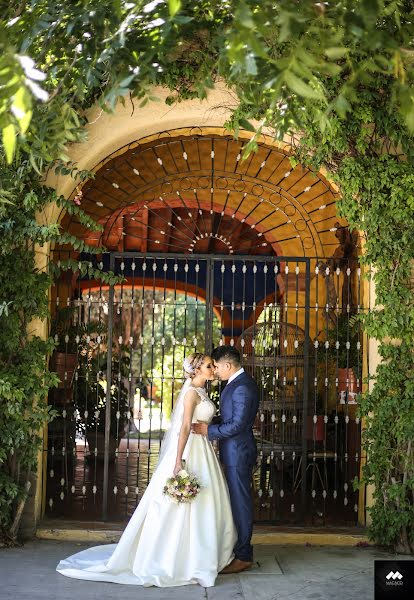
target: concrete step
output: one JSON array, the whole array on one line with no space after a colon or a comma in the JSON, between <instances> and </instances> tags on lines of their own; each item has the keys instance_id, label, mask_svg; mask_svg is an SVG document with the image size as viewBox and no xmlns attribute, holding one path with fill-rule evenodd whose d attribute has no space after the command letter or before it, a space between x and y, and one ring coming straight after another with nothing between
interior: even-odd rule
<instances>
[{"instance_id":1,"label":"concrete step","mask_svg":"<svg viewBox=\"0 0 414 600\"><path fill-rule=\"evenodd\" d=\"M288 544L299 545L364 546L369 544L366 528L343 528L289 527L266 525L254 526L252 542L255 545L284 545ZM45 519L39 523L36 532L36 537L40 539L86 542L96 542L113 543L118 541L124 529L124 525L116 522L100 522L74 521Z\"/></svg>"}]
</instances>

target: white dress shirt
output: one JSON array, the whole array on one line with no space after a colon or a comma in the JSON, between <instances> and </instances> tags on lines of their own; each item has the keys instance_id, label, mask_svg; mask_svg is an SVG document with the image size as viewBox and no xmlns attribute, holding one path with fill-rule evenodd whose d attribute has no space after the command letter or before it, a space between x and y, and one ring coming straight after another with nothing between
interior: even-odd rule
<instances>
[{"instance_id":1,"label":"white dress shirt","mask_svg":"<svg viewBox=\"0 0 414 600\"><path fill-rule=\"evenodd\" d=\"M232 381L244 372L244 368L242 366L238 371L231 375L227 382L227 385L231 383L231 381Z\"/></svg>"}]
</instances>

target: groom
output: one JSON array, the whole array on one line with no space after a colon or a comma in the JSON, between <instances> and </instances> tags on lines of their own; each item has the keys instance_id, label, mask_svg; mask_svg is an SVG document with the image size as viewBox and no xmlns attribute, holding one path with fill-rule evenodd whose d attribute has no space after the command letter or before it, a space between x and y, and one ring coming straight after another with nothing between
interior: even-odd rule
<instances>
[{"instance_id":1,"label":"groom","mask_svg":"<svg viewBox=\"0 0 414 600\"><path fill-rule=\"evenodd\" d=\"M228 485L233 516L238 536L237 542L234 549L235 557L231 563L220 572L223 573L237 573L250 568L253 562L253 549L251 542L253 523L253 504L251 494L251 480L253 467L256 461L257 451L252 429L259 403L259 393L257 385L253 378L245 372L240 363L240 354L234 346L224 345L213 350L212 355L216 376L227 383L221 395L220 402L221 424L196 423L192 424L192 432L207 435L210 440L219 440L220 459L223 464Z\"/></svg>"}]
</instances>

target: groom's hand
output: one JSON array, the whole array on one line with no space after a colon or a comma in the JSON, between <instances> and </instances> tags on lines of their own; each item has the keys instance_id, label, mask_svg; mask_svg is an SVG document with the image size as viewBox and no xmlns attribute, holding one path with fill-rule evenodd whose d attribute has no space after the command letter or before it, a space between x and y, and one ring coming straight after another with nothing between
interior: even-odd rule
<instances>
[{"instance_id":1,"label":"groom's hand","mask_svg":"<svg viewBox=\"0 0 414 600\"><path fill-rule=\"evenodd\" d=\"M209 435L208 434L208 424L203 422L192 423L191 429L193 433L198 434L205 436Z\"/></svg>"}]
</instances>

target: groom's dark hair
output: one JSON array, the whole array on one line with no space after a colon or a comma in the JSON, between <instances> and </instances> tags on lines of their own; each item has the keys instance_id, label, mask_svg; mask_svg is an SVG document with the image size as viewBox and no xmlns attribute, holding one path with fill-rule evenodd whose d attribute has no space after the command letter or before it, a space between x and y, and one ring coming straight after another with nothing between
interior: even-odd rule
<instances>
[{"instance_id":1,"label":"groom's dark hair","mask_svg":"<svg viewBox=\"0 0 414 600\"><path fill-rule=\"evenodd\" d=\"M216 362L223 360L230 362L234 365L237 366L241 364L241 357L239 352L234 346L228 345L223 345L214 349L211 354L211 358Z\"/></svg>"}]
</instances>

